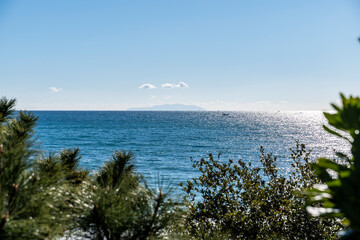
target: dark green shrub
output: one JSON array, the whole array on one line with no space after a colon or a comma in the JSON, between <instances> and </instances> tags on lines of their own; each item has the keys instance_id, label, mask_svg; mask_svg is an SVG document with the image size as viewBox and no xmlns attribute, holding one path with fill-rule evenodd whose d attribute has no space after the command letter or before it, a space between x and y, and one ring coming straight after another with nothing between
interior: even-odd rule
<instances>
[{"instance_id":1,"label":"dark green shrub","mask_svg":"<svg viewBox=\"0 0 360 240\"><path fill-rule=\"evenodd\" d=\"M337 237L336 232L338 225L336 221L320 218L313 218L309 216L304 207L307 198L299 192L319 182L310 167L309 152L304 145L297 144L295 150L291 150L292 168L289 176L280 175L275 158L272 154L266 154L263 148L259 149L261 153L260 159L261 167L255 167L241 160L236 161L230 160L226 162L214 159L213 155L209 155L208 159L193 160L193 166L201 172L200 177L192 179L183 186L188 204L188 209L185 213L185 223L182 228L195 239L301 239L333 239Z\"/></svg>"}]
</instances>

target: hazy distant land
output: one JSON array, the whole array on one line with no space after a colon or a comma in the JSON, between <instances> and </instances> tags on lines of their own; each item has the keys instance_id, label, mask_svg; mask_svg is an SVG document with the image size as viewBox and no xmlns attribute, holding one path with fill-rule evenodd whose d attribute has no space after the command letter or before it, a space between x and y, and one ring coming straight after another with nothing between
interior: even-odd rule
<instances>
[{"instance_id":1,"label":"hazy distant land","mask_svg":"<svg viewBox=\"0 0 360 240\"><path fill-rule=\"evenodd\" d=\"M129 111L205 111L207 110L203 108L198 106L193 105L175 104L165 104L163 105L157 105L149 107L144 107L132 108L126 109Z\"/></svg>"}]
</instances>

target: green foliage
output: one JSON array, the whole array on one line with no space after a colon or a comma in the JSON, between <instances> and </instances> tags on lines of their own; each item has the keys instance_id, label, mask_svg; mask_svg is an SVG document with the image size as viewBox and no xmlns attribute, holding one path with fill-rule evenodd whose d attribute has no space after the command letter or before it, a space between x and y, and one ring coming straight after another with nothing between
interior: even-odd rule
<instances>
[{"instance_id":1,"label":"green foliage","mask_svg":"<svg viewBox=\"0 0 360 240\"><path fill-rule=\"evenodd\" d=\"M10 100L4 97L0 99L0 122L3 123L9 118L10 118L15 110L14 109L14 108L16 101L15 99L10 99Z\"/></svg>"},{"instance_id":2,"label":"green foliage","mask_svg":"<svg viewBox=\"0 0 360 240\"><path fill-rule=\"evenodd\" d=\"M112 161L106 162L102 168L97 175L96 180L98 184L102 187L108 187L115 188L124 182L128 183L133 182L138 183L138 177L134 174L134 170L135 166L133 162L134 160L134 156L132 152L126 153L125 151L121 152L116 151L112 157ZM127 177L126 181L123 180ZM135 181L130 181L134 179ZM131 186L134 188L135 186Z\"/></svg>"},{"instance_id":3,"label":"green foliage","mask_svg":"<svg viewBox=\"0 0 360 240\"><path fill-rule=\"evenodd\" d=\"M47 156L41 156L33 163L33 168L39 179L40 188L47 187L53 190L53 196L60 195L63 202L62 205L57 208L52 212L52 216L61 216L64 220L61 224L64 230L58 235L63 235L65 232L70 233L79 229L82 216L91 210L91 202L89 196L88 198L91 183L88 178L89 172L78 167L80 158L79 153L79 149L75 149L64 149L58 154L50 154Z\"/></svg>"},{"instance_id":4,"label":"green foliage","mask_svg":"<svg viewBox=\"0 0 360 240\"><path fill-rule=\"evenodd\" d=\"M351 146L351 156L349 157L342 153L338 152L337 155L341 160L332 160L324 158L320 158L313 166L316 173L326 185L320 185L308 192L310 199L308 210L315 216L324 215L334 217L347 217L344 223L352 229L348 233L348 237L353 239L360 234L360 143L360 99L351 96L348 98L341 94L342 106L338 106L334 104L331 106L337 111L334 113L323 113L328 121L329 126L324 125L324 129L335 136L345 139ZM314 204L320 202L324 207L314 207Z\"/></svg>"},{"instance_id":5,"label":"green foliage","mask_svg":"<svg viewBox=\"0 0 360 240\"><path fill-rule=\"evenodd\" d=\"M116 151L109 162L105 163L101 170L94 178L92 192L93 208L87 217L84 219L82 227L87 236L92 239L141 239L158 238L164 233L164 229L175 219L174 210L175 205L168 197L168 193L164 193L160 190L156 192L146 187L146 184L141 184L141 177L134 172L134 154L130 153Z\"/></svg>"},{"instance_id":6,"label":"green foliage","mask_svg":"<svg viewBox=\"0 0 360 240\"><path fill-rule=\"evenodd\" d=\"M32 159L36 151L32 150L33 140L33 128L36 124L37 118L32 114L20 111L15 116L13 108L16 100L8 100L4 97L0 101L0 212L1 216L0 223L0 239L38 239L51 238L64 231L61 223L67 221L62 215L54 216L51 213L58 208L66 209L63 194L57 195L60 191L67 191L61 187L53 189L51 185L42 184L50 181L47 178L41 179L37 173L32 168Z\"/></svg>"},{"instance_id":7,"label":"green foliage","mask_svg":"<svg viewBox=\"0 0 360 240\"><path fill-rule=\"evenodd\" d=\"M336 221L320 218L313 218L309 216L304 208L307 197L299 193L301 190L319 182L310 167L309 153L304 146L297 143L295 150L291 150L292 168L289 176L280 175L276 162L276 158L271 154L266 154L263 148L259 149L261 153L260 160L262 167L255 167L241 160L235 161L231 160L224 162L210 154L208 159L193 160L193 166L201 172L200 177L195 178L183 185L188 203L188 210L184 212L185 222L183 228L193 239L331 239L336 238L337 225Z\"/></svg>"},{"instance_id":8,"label":"green foliage","mask_svg":"<svg viewBox=\"0 0 360 240\"><path fill-rule=\"evenodd\" d=\"M77 237L95 239L143 239L160 238L165 232L165 228L177 218L174 212L176 204L170 200L168 194L161 190L157 192L148 188L145 181L140 175L135 173L134 154L116 151L112 157L97 174L93 175L79 167L80 156L79 149L66 149L57 154L42 155L33 148L33 129L36 124L37 118L32 114L20 111L14 116L14 110L15 100L0 98L0 105L0 239L56 239L60 237Z\"/></svg>"},{"instance_id":9,"label":"green foliage","mask_svg":"<svg viewBox=\"0 0 360 240\"><path fill-rule=\"evenodd\" d=\"M40 156L34 164L34 168L39 175L45 177L52 179L52 183L64 182L68 184L78 185L86 181L89 171L79 168L79 162L81 158L79 154L80 152L79 147L74 149L65 149L61 151L59 155L52 154L52 153L47 156Z\"/></svg>"}]
</instances>

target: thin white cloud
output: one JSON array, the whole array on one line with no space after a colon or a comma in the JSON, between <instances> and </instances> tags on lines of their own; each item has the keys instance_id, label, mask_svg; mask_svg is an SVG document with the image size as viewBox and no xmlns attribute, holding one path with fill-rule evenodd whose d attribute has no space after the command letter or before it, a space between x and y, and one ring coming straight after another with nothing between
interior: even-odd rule
<instances>
[{"instance_id":1,"label":"thin white cloud","mask_svg":"<svg viewBox=\"0 0 360 240\"><path fill-rule=\"evenodd\" d=\"M166 83L162 84L161 86L164 88L187 88L189 87L188 84L187 84L184 82L179 82L178 84Z\"/></svg>"},{"instance_id":2,"label":"thin white cloud","mask_svg":"<svg viewBox=\"0 0 360 240\"><path fill-rule=\"evenodd\" d=\"M54 93L57 93L62 91L62 88L50 87L49 86L49 90Z\"/></svg>"},{"instance_id":3,"label":"thin white cloud","mask_svg":"<svg viewBox=\"0 0 360 240\"><path fill-rule=\"evenodd\" d=\"M141 89L152 89L156 88L156 86L152 84L147 83L149 84L144 84L139 87Z\"/></svg>"},{"instance_id":4,"label":"thin white cloud","mask_svg":"<svg viewBox=\"0 0 360 240\"><path fill-rule=\"evenodd\" d=\"M165 83L161 85L163 88L174 88L175 86L175 84L167 83Z\"/></svg>"},{"instance_id":5,"label":"thin white cloud","mask_svg":"<svg viewBox=\"0 0 360 240\"><path fill-rule=\"evenodd\" d=\"M180 82L176 85L174 85L178 88L188 88L189 87L188 84L187 84L184 82Z\"/></svg>"}]
</instances>

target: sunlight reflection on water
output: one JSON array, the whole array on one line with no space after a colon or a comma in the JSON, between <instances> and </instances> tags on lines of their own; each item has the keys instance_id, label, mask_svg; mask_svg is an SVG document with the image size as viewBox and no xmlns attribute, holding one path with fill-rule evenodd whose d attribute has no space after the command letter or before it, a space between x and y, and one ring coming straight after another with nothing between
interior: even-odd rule
<instances>
[{"instance_id":1,"label":"sunlight reflection on water","mask_svg":"<svg viewBox=\"0 0 360 240\"><path fill-rule=\"evenodd\" d=\"M256 165L259 159L259 149L262 145L267 152L271 152L278 157L279 166L283 171L287 170L291 161L289 148L294 148L297 139L312 150L312 158L334 156L334 149L349 153L349 146L342 140L334 137L324 131L321 125L326 122L321 112L230 112L226 117L220 112L144 112L116 111L39 111L34 113L40 117L37 129L38 139L42 144L42 148L48 151L58 151L64 148L80 147L83 158L81 162L83 167L96 170L108 159L114 150L132 150L135 154L138 171L145 175L150 181L155 182L158 176L175 184L197 176L198 172L193 169L190 161L190 157L197 159L205 157L210 153L217 154L222 152L222 159L241 159L252 162Z\"/></svg>"}]
</instances>

